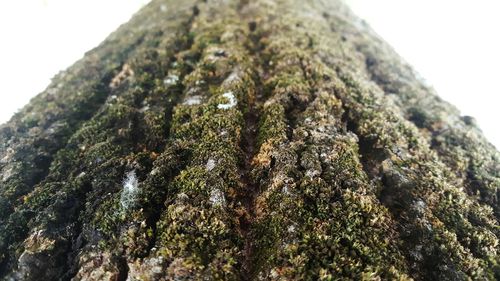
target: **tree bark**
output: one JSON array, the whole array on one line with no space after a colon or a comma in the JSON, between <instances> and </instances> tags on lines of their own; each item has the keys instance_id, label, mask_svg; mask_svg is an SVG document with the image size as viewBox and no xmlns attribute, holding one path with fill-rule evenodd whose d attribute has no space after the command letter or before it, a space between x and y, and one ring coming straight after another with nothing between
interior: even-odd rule
<instances>
[{"instance_id":1,"label":"tree bark","mask_svg":"<svg viewBox=\"0 0 500 281\"><path fill-rule=\"evenodd\" d=\"M471 117L461 116L455 108L439 98L392 49L338 0L277 0L237 1L155 0L72 67L56 76L49 87L0 128L0 278L11 280L332 280L344 279L500 280L499 219L500 154L483 136Z\"/></svg>"}]
</instances>

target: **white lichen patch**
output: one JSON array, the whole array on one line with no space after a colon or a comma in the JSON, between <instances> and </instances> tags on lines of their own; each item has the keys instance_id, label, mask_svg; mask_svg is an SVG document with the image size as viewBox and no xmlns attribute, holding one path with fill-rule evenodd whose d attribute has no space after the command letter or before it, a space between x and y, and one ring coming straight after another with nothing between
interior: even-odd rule
<instances>
[{"instance_id":1,"label":"white lichen patch","mask_svg":"<svg viewBox=\"0 0 500 281\"><path fill-rule=\"evenodd\" d=\"M227 87L233 84L237 83L241 81L241 79L239 71L233 71L224 81L222 84L223 86Z\"/></svg>"},{"instance_id":2,"label":"white lichen patch","mask_svg":"<svg viewBox=\"0 0 500 281\"><path fill-rule=\"evenodd\" d=\"M206 51L207 54L204 59L205 60L212 63L222 58L227 57L227 55L228 55L226 51L222 49L214 47L208 47Z\"/></svg>"},{"instance_id":3,"label":"white lichen patch","mask_svg":"<svg viewBox=\"0 0 500 281\"><path fill-rule=\"evenodd\" d=\"M138 110L140 111L138 112L142 113L146 112L150 110L150 106L148 105L146 105L144 106Z\"/></svg>"},{"instance_id":4,"label":"white lichen patch","mask_svg":"<svg viewBox=\"0 0 500 281\"><path fill-rule=\"evenodd\" d=\"M107 251L98 251L93 250L79 256L78 264L79 268L78 272L74 278L76 280L115 280L115 277L119 275L119 270L116 265L112 260L112 255Z\"/></svg>"},{"instance_id":5,"label":"white lichen patch","mask_svg":"<svg viewBox=\"0 0 500 281\"><path fill-rule=\"evenodd\" d=\"M284 185L282 189L282 192L286 195L290 195L291 193L289 189L288 185Z\"/></svg>"},{"instance_id":6,"label":"white lichen patch","mask_svg":"<svg viewBox=\"0 0 500 281\"><path fill-rule=\"evenodd\" d=\"M232 91L231 91L224 93L222 96L228 100L228 103L220 104L218 104L218 109L221 109L226 110L232 108L237 105L237 101Z\"/></svg>"},{"instance_id":7,"label":"white lichen patch","mask_svg":"<svg viewBox=\"0 0 500 281\"><path fill-rule=\"evenodd\" d=\"M414 249L410 251L410 255L416 260L419 261L423 260L423 256L422 251L423 246L421 245L416 245Z\"/></svg>"},{"instance_id":8,"label":"white lichen patch","mask_svg":"<svg viewBox=\"0 0 500 281\"><path fill-rule=\"evenodd\" d=\"M222 83L222 87L223 87L226 89L230 88L231 86L236 85L242 82L242 71L238 68L236 68Z\"/></svg>"},{"instance_id":9,"label":"white lichen patch","mask_svg":"<svg viewBox=\"0 0 500 281\"><path fill-rule=\"evenodd\" d=\"M276 279L279 277L279 274L276 269L272 269L270 273L271 278Z\"/></svg>"},{"instance_id":10,"label":"white lichen patch","mask_svg":"<svg viewBox=\"0 0 500 281\"><path fill-rule=\"evenodd\" d=\"M211 171L215 168L216 164L216 161L213 159L209 159L206 164L205 167L206 171Z\"/></svg>"},{"instance_id":11,"label":"white lichen patch","mask_svg":"<svg viewBox=\"0 0 500 281\"><path fill-rule=\"evenodd\" d=\"M168 10L167 5L163 4L160 6L160 10L163 12L166 12Z\"/></svg>"},{"instance_id":12,"label":"white lichen patch","mask_svg":"<svg viewBox=\"0 0 500 281\"><path fill-rule=\"evenodd\" d=\"M186 201L190 198L189 197L186 193L182 192L177 195L177 199L181 201Z\"/></svg>"},{"instance_id":13,"label":"white lichen patch","mask_svg":"<svg viewBox=\"0 0 500 281\"><path fill-rule=\"evenodd\" d=\"M135 171L131 171L126 174L126 178L123 182L123 189L121 194L120 203L124 210L128 209L132 207L136 204L138 195L139 194L139 190L138 186L139 184Z\"/></svg>"},{"instance_id":14,"label":"white lichen patch","mask_svg":"<svg viewBox=\"0 0 500 281\"><path fill-rule=\"evenodd\" d=\"M106 100L106 105L112 106L114 105L118 98L118 96L116 95L110 95L112 96L108 96L108 98Z\"/></svg>"},{"instance_id":15,"label":"white lichen patch","mask_svg":"<svg viewBox=\"0 0 500 281\"><path fill-rule=\"evenodd\" d=\"M142 260L142 262L137 261L133 263L128 263L129 271L127 278L127 281L138 280L160 280L161 275L165 270L166 262L164 258L160 256L161 257L153 257Z\"/></svg>"},{"instance_id":16,"label":"white lichen patch","mask_svg":"<svg viewBox=\"0 0 500 281\"><path fill-rule=\"evenodd\" d=\"M196 96L191 96L186 98L183 103L183 105L197 105L201 104L201 96L195 95Z\"/></svg>"},{"instance_id":17,"label":"white lichen patch","mask_svg":"<svg viewBox=\"0 0 500 281\"><path fill-rule=\"evenodd\" d=\"M306 172L306 176L310 178L315 178L313 177L318 176L322 173L320 171L316 170L307 170Z\"/></svg>"},{"instance_id":18,"label":"white lichen patch","mask_svg":"<svg viewBox=\"0 0 500 281\"><path fill-rule=\"evenodd\" d=\"M13 149L9 147L6 151L2 156L4 156L0 159L0 163L3 164L9 163L13 157L15 153L14 149Z\"/></svg>"},{"instance_id":19,"label":"white lichen patch","mask_svg":"<svg viewBox=\"0 0 500 281\"><path fill-rule=\"evenodd\" d=\"M14 172L14 166L12 165L8 165L10 166L5 167L1 175L2 182L6 182L7 181L13 176Z\"/></svg>"},{"instance_id":20,"label":"white lichen patch","mask_svg":"<svg viewBox=\"0 0 500 281\"><path fill-rule=\"evenodd\" d=\"M427 206L426 204L423 200L419 199L420 200L415 201L413 205L413 208L420 214L424 214Z\"/></svg>"},{"instance_id":21,"label":"white lichen patch","mask_svg":"<svg viewBox=\"0 0 500 281\"><path fill-rule=\"evenodd\" d=\"M203 279L196 279L192 267L189 263L185 258L175 258L169 265L168 263L168 268L165 269L163 273L166 274L167 278L161 279L146 279L149 280L201 280ZM142 277L141 280L145 280ZM204 280L210 280L205 278Z\"/></svg>"},{"instance_id":22,"label":"white lichen patch","mask_svg":"<svg viewBox=\"0 0 500 281\"><path fill-rule=\"evenodd\" d=\"M223 193L220 189L216 188L215 188L211 191L209 200L211 204L213 207L224 206L226 201Z\"/></svg>"},{"instance_id":23,"label":"white lichen patch","mask_svg":"<svg viewBox=\"0 0 500 281\"><path fill-rule=\"evenodd\" d=\"M57 88L50 88L46 90L46 94L50 96L56 95L58 93L59 89Z\"/></svg>"},{"instance_id":24,"label":"white lichen patch","mask_svg":"<svg viewBox=\"0 0 500 281\"><path fill-rule=\"evenodd\" d=\"M150 175L154 175L152 176L159 174L160 170L158 167L156 167L152 169L150 173Z\"/></svg>"},{"instance_id":25,"label":"white lichen patch","mask_svg":"<svg viewBox=\"0 0 500 281\"><path fill-rule=\"evenodd\" d=\"M177 75L173 74L169 74L164 80L164 84L168 86L177 84L179 80L179 77Z\"/></svg>"}]
</instances>

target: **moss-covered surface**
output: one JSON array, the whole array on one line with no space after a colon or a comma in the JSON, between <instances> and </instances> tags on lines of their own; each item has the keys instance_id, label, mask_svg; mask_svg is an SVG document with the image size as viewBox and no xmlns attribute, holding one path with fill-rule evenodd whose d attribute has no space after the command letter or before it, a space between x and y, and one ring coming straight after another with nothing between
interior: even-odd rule
<instances>
[{"instance_id":1,"label":"moss-covered surface","mask_svg":"<svg viewBox=\"0 0 500 281\"><path fill-rule=\"evenodd\" d=\"M500 155L484 138L471 117L461 117L456 109L439 99L384 42L338 1L261 0L255 1L190 1L155 0L72 67L55 77L52 84L0 129L0 278L11 280L465 280L491 280L500 279L499 216Z\"/></svg>"}]
</instances>

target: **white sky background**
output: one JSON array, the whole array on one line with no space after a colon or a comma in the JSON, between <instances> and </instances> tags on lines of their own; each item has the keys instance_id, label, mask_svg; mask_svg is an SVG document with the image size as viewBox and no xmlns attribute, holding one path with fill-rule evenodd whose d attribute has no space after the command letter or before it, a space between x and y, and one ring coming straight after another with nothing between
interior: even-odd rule
<instances>
[{"instance_id":1,"label":"white sky background","mask_svg":"<svg viewBox=\"0 0 500 281\"><path fill-rule=\"evenodd\" d=\"M487 138L500 150L500 0L346 0L351 6L352 10L367 21L376 32L380 35L426 79L437 91L440 96L460 109L463 115L474 116Z\"/></svg>"},{"instance_id":2,"label":"white sky background","mask_svg":"<svg viewBox=\"0 0 500 281\"><path fill-rule=\"evenodd\" d=\"M132 15L149 0L0 0L0 123L7 121L13 113L28 103L31 98L44 90L49 84L52 77L61 70L65 69L82 57L85 52L95 47L120 25L130 19Z\"/></svg>"},{"instance_id":3,"label":"white sky background","mask_svg":"<svg viewBox=\"0 0 500 281\"><path fill-rule=\"evenodd\" d=\"M498 70L500 65L500 0L346 0L357 14L364 19L435 88L441 97L458 107L464 115L474 116L490 141L500 149L500 132L497 125L500 121L500 74ZM122 23L126 22L147 0L0 0L0 123L5 122L32 97L43 90L57 72L69 66L102 41Z\"/></svg>"}]
</instances>

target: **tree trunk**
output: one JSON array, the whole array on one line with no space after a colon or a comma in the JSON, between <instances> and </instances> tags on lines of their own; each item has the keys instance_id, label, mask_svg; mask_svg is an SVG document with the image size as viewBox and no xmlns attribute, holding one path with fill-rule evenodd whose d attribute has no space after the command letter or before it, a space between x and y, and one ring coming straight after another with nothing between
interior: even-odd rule
<instances>
[{"instance_id":1,"label":"tree trunk","mask_svg":"<svg viewBox=\"0 0 500 281\"><path fill-rule=\"evenodd\" d=\"M499 218L500 154L485 139L471 117L462 117L455 108L439 99L401 58L338 0L179 1L155 0L72 67L56 76L51 85L0 129L0 278L11 280L335 280L341 279L490 280L500 279Z\"/></svg>"}]
</instances>

